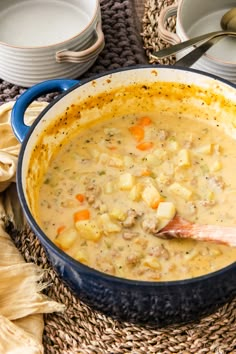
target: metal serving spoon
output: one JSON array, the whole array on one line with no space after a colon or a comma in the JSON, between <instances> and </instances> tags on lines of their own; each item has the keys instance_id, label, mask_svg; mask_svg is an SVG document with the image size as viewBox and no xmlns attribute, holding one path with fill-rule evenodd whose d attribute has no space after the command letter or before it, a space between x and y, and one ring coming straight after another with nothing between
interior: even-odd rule
<instances>
[{"instance_id":1,"label":"metal serving spoon","mask_svg":"<svg viewBox=\"0 0 236 354\"><path fill-rule=\"evenodd\" d=\"M183 42L177 44L167 48L165 48L157 52L152 53L151 56L155 59L161 59L177 53L182 50L192 46L200 44L200 43L209 41L209 48L202 52L203 55L215 42L211 42L211 40L216 38L220 38L224 36L236 36L236 8L232 8L232 9L225 13L221 19L221 26L224 31L217 31L198 36Z\"/></svg>"},{"instance_id":2,"label":"metal serving spoon","mask_svg":"<svg viewBox=\"0 0 236 354\"><path fill-rule=\"evenodd\" d=\"M217 36L217 37L210 38L210 39L204 42L198 46L189 53L184 56L174 63L176 65L184 67L190 67L206 52L215 44L224 37L220 36Z\"/></svg>"}]
</instances>

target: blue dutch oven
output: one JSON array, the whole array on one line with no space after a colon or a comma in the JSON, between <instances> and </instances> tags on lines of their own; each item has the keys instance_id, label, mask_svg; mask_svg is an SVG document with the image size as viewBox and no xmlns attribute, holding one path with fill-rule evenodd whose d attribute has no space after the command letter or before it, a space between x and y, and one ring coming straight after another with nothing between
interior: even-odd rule
<instances>
[{"instance_id":1,"label":"blue dutch oven","mask_svg":"<svg viewBox=\"0 0 236 354\"><path fill-rule=\"evenodd\" d=\"M145 86L154 82L163 81L180 82L188 85L195 84L207 88L218 88L228 99L236 101L236 90L234 85L216 77L191 69L163 66L142 66L138 67L132 67L108 73L83 82L62 79L47 81L36 85L22 94L15 104L12 113L12 125L15 135L22 144L19 158L17 174L17 186L19 198L28 223L43 246L52 265L63 282L83 301L90 305L95 309L122 320L143 324L147 323L162 326L170 324L190 321L212 312L217 308L233 298L236 293L236 262L218 271L196 278L178 281L155 282L128 280L105 274L80 263L74 260L55 245L42 230L37 221L37 205L35 193L37 189L40 174L46 169L47 164L54 149L63 143L63 136L77 128L78 117L71 118L70 127L61 125L59 118L65 114L66 109L72 105L103 92L110 94L114 89L127 87L136 83ZM59 96L42 112L31 127L26 126L24 122L24 113L30 103L38 97L49 92L60 92ZM49 135L49 127L54 127ZM113 97L113 105L117 98ZM138 105L134 104L136 110ZM118 108L121 103L117 103Z\"/></svg>"}]
</instances>

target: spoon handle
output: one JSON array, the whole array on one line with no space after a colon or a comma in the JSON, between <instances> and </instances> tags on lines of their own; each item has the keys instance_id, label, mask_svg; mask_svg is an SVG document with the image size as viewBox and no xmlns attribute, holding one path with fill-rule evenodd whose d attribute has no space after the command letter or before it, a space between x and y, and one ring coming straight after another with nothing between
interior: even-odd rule
<instances>
[{"instance_id":1,"label":"spoon handle","mask_svg":"<svg viewBox=\"0 0 236 354\"><path fill-rule=\"evenodd\" d=\"M151 56L155 59L161 59L177 53L182 50L191 46L196 45L202 42L215 37L220 36L229 35L236 36L236 32L228 31L214 31L216 32L211 32L185 41L161 50L157 52L152 53Z\"/></svg>"},{"instance_id":2,"label":"spoon handle","mask_svg":"<svg viewBox=\"0 0 236 354\"><path fill-rule=\"evenodd\" d=\"M216 43L221 39L222 39L222 36L216 36L218 37L214 37L205 42L204 42L183 57L177 61L176 61L175 65L181 66L184 67L190 67L206 52Z\"/></svg>"},{"instance_id":3,"label":"spoon handle","mask_svg":"<svg viewBox=\"0 0 236 354\"><path fill-rule=\"evenodd\" d=\"M207 241L227 245L232 247L236 247L236 227L234 226L205 225L197 224L188 221L184 219L179 216L175 216L169 223L167 226L166 226L156 234L157 237L166 238L181 238L194 239L200 241Z\"/></svg>"}]
</instances>

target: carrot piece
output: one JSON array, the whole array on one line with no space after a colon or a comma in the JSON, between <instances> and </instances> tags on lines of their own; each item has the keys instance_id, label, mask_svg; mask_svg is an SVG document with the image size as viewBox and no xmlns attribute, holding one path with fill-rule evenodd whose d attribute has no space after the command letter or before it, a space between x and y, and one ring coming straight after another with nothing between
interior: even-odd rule
<instances>
[{"instance_id":1,"label":"carrot piece","mask_svg":"<svg viewBox=\"0 0 236 354\"><path fill-rule=\"evenodd\" d=\"M62 226L58 227L57 231L57 235L59 235L61 232L65 230L65 226L64 225L60 225Z\"/></svg>"},{"instance_id":2,"label":"carrot piece","mask_svg":"<svg viewBox=\"0 0 236 354\"><path fill-rule=\"evenodd\" d=\"M75 213L74 214L74 222L85 220L89 220L90 218L90 211L88 209L84 209L79 211Z\"/></svg>"},{"instance_id":3,"label":"carrot piece","mask_svg":"<svg viewBox=\"0 0 236 354\"><path fill-rule=\"evenodd\" d=\"M143 142L139 144L135 147L138 149L142 151L144 151L148 150L152 148L154 144L153 142Z\"/></svg>"},{"instance_id":4,"label":"carrot piece","mask_svg":"<svg viewBox=\"0 0 236 354\"><path fill-rule=\"evenodd\" d=\"M138 142L142 140L143 140L144 136L144 131L143 127L136 125L132 126L129 129L130 132L133 136Z\"/></svg>"},{"instance_id":5,"label":"carrot piece","mask_svg":"<svg viewBox=\"0 0 236 354\"><path fill-rule=\"evenodd\" d=\"M82 203L85 199L85 195L83 194L78 194L75 196L78 201Z\"/></svg>"},{"instance_id":6,"label":"carrot piece","mask_svg":"<svg viewBox=\"0 0 236 354\"><path fill-rule=\"evenodd\" d=\"M116 146L115 146L108 146L108 149L113 151L118 149L117 148Z\"/></svg>"},{"instance_id":7,"label":"carrot piece","mask_svg":"<svg viewBox=\"0 0 236 354\"><path fill-rule=\"evenodd\" d=\"M151 208L153 209L157 209L160 203L161 202L165 201L165 198L161 197L160 198L160 199L155 201L151 204Z\"/></svg>"},{"instance_id":8,"label":"carrot piece","mask_svg":"<svg viewBox=\"0 0 236 354\"><path fill-rule=\"evenodd\" d=\"M151 204L151 208L153 209L157 209L161 201L162 200L157 200L159 201L155 201Z\"/></svg>"},{"instance_id":9,"label":"carrot piece","mask_svg":"<svg viewBox=\"0 0 236 354\"><path fill-rule=\"evenodd\" d=\"M141 172L141 176L150 176L152 172L149 170L144 170Z\"/></svg>"},{"instance_id":10,"label":"carrot piece","mask_svg":"<svg viewBox=\"0 0 236 354\"><path fill-rule=\"evenodd\" d=\"M150 118L146 116L142 117L138 120L138 125L140 125L144 127L150 125L152 122Z\"/></svg>"}]
</instances>

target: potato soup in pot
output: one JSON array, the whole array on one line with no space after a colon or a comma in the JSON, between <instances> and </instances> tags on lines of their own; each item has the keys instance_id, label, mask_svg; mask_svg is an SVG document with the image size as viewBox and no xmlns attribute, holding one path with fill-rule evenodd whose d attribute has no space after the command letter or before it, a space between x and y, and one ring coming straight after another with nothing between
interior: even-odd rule
<instances>
[{"instance_id":1,"label":"potato soup in pot","mask_svg":"<svg viewBox=\"0 0 236 354\"><path fill-rule=\"evenodd\" d=\"M95 122L89 122L55 152L43 177L38 198L38 206L39 224L46 235L60 248L73 258L97 270L116 276L129 279L152 281L178 280L199 276L215 271L236 261L236 248L209 242L197 241L190 239L163 239L158 237L157 232L177 214L193 223L232 226L236 225L236 180L234 172L236 164L236 141L221 128L220 123L216 120L193 119L180 110L157 112L144 112L136 114L123 114L114 119L102 118Z\"/></svg>"}]
</instances>

